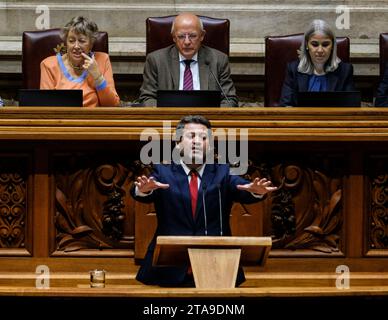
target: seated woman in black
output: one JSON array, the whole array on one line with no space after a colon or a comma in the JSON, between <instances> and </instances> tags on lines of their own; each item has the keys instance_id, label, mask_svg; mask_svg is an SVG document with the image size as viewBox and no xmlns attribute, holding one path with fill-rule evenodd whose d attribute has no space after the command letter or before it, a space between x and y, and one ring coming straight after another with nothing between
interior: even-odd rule
<instances>
[{"instance_id":1,"label":"seated woman in black","mask_svg":"<svg viewBox=\"0 0 388 320\"><path fill-rule=\"evenodd\" d=\"M285 78L282 89L281 97L279 102L280 106L297 106L297 93L303 91L354 91L353 78L353 67L351 64L342 62L337 55L337 49L336 38L334 33L326 22L322 20L314 20L306 32L301 46L298 51L299 59L288 64Z\"/></svg>"}]
</instances>

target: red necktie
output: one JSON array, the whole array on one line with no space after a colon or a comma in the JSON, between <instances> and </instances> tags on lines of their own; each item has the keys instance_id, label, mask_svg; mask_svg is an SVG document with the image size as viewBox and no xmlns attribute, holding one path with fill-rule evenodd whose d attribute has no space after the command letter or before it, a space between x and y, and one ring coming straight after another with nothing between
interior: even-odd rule
<instances>
[{"instance_id":1,"label":"red necktie","mask_svg":"<svg viewBox=\"0 0 388 320\"><path fill-rule=\"evenodd\" d=\"M190 173L191 178L189 186L191 198L192 213L194 219L195 216L196 209L198 194L198 174L196 170L191 170Z\"/></svg>"},{"instance_id":2,"label":"red necktie","mask_svg":"<svg viewBox=\"0 0 388 320\"><path fill-rule=\"evenodd\" d=\"M185 65L186 64L184 72L183 89L184 90L193 90L193 82L192 73L190 67L190 65L193 60L184 60Z\"/></svg>"}]
</instances>

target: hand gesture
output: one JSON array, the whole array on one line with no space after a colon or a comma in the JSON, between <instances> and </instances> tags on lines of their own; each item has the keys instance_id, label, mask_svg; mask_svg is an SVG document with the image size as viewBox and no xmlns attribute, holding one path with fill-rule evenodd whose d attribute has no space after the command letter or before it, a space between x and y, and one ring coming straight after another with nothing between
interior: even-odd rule
<instances>
[{"instance_id":1,"label":"hand gesture","mask_svg":"<svg viewBox=\"0 0 388 320\"><path fill-rule=\"evenodd\" d=\"M81 53L84 58L84 63L82 66L83 68L89 72L89 74L91 74L94 80L98 80L101 75L101 73L98 67L98 65L94 57L91 57L83 52Z\"/></svg>"},{"instance_id":2,"label":"hand gesture","mask_svg":"<svg viewBox=\"0 0 388 320\"><path fill-rule=\"evenodd\" d=\"M165 189L169 188L169 184L164 184L157 181L152 177L149 178L143 175L137 178L137 181L135 181L135 184L140 192L144 193L148 193L154 190L161 188L161 189Z\"/></svg>"},{"instance_id":3,"label":"hand gesture","mask_svg":"<svg viewBox=\"0 0 388 320\"><path fill-rule=\"evenodd\" d=\"M237 185L237 189L242 190L244 190L255 194L262 195L266 194L266 193L274 191L278 189L278 187L272 186L272 182L269 180L265 178L259 179L261 178L255 178L253 182L243 185Z\"/></svg>"}]
</instances>

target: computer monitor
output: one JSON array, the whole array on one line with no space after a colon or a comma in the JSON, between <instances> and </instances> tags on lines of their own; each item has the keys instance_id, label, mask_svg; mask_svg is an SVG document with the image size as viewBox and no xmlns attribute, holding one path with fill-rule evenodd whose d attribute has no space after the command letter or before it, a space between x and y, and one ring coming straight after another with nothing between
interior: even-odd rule
<instances>
[{"instance_id":1,"label":"computer monitor","mask_svg":"<svg viewBox=\"0 0 388 320\"><path fill-rule=\"evenodd\" d=\"M221 92L216 90L157 90L157 107L220 107L221 97Z\"/></svg>"},{"instance_id":2,"label":"computer monitor","mask_svg":"<svg viewBox=\"0 0 388 320\"><path fill-rule=\"evenodd\" d=\"M19 106L24 106L28 107L37 106L49 106L60 107L64 106L69 107L83 107L83 91L76 89L62 89L58 90L42 89L19 89Z\"/></svg>"},{"instance_id":3,"label":"computer monitor","mask_svg":"<svg viewBox=\"0 0 388 320\"><path fill-rule=\"evenodd\" d=\"M361 93L358 91L323 91L321 92L298 92L297 99L297 107L361 107Z\"/></svg>"}]
</instances>

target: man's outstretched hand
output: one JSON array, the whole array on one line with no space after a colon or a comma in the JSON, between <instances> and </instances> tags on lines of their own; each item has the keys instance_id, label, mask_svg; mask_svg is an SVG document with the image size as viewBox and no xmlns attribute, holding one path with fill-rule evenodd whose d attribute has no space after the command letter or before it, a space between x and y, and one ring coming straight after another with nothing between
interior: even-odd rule
<instances>
[{"instance_id":1,"label":"man's outstretched hand","mask_svg":"<svg viewBox=\"0 0 388 320\"><path fill-rule=\"evenodd\" d=\"M276 190L278 189L278 187L272 186L272 182L269 180L265 178L259 179L261 178L255 178L253 182L243 185L237 185L237 189L246 191L259 195L263 195Z\"/></svg>"},{"instance_id":2,"label":"man's outstretched hand","mask_svg":"<svg viewBox=\"0 0 388 320\"><path fill-rule=\"evenodd\" d=\"M154 190L161 188L161 189L165 189L169 188L169 184L164 184L157 181L152 177L147 177L143 175L144 176L139 176L135 182L135 184L140 192L143 193L148 193Z\"/></svg>"}]
</instances>

